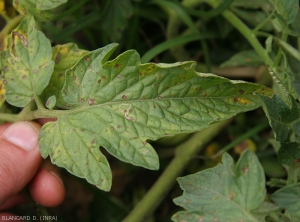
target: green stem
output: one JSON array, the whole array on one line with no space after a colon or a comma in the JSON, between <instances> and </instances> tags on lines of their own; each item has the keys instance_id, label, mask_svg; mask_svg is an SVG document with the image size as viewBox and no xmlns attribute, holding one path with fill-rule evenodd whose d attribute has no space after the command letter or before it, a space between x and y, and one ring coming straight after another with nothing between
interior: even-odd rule
<instances>
[{"instance_id":1,"label":"green stem","mask_svg":"<svg viewBox=\"0 0 300 222\"><path fill-rule=\"evenodd\" d=\"M38 108L38 109L43 110L45 109L45 107L41 99L38 95L34 95L34 101L35 101Z\"/></svg>"},{"instance_id":2,"label":"green stem","mask_svg":"<svg viewBox=\"0 0 300 222\"><path fill-rule=\"evenodd\" d=\"M145 221L147 216L151 215L168 193L176 181L176 178L179 176L190 161L196 154L223 129L227 126L230 120L220 122L210 126L209 128L195 134L188 140L176 148L176 153L174 158L161 175L152 187L143 198L123 221L124 222L136 222Z\"/></svg>"},{"instance_id":3,"label":"green stem","mask_svg":"<svg viewBox=\"0 0 300 222\"><path fill-rule=\"evenodd\" d=\"M253 31L248 28L235 14L228 10L224 10L222 14L228 21L229 22L244 36L251 45L264 61L268 66L273 67L273 62L264 48L260 43L257 38ZM206 2L215 8L218 7L219 4L217 0L207 0Z\"/></svg>"},{"instance_id":4,"label":"green stem","mask_svg":"<svg viewBox=\"0 0 300 222\"><path fill-rule=\"evenodd\" d=\"M274 61L273 67L271 68L274 68L278 66L281 60L283 52L282 53L282 48L280 47ZM282 38L283 41L286 41L288 36L287 33L284 32Z\"/></svg>"},{"instance_id":5,"label":"green stem","mask_svg":"<svg viewBox=\"0 0 300 222\"><path fill-rule=\"evenodd\" d=\"M17 26L24 17L23 15L18 15L20 16L17 16L10 20L8 22L2 30L1 29L0 36L2 37L6 36L8 34Z\"/></svg>"}]
</instances>

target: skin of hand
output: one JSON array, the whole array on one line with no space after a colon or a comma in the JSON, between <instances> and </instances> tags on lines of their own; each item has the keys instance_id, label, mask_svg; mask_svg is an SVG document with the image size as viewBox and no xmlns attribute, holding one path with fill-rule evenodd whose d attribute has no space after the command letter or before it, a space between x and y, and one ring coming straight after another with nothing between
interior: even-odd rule
<instances>
[{"instance_id":1,"label":"skin of hand","mask_svg":"<svg viewBox=\"0 0 300 222\"><path fill-rule=\"evenodd\" d=\"M43 161L39 151L38 141L38 137L41 126L37 123L33 122L20 121L22 122L10 123L0 125L0 222L3 215L11 215L4 211L16 205L27 201L26 196L19 192L28 184L28 189L33 200L39 204L48 207L58 206L63 200L65 196L65 189L62 181L60 177L58 169L47 160Z\"/></svg>"}]
</instances>

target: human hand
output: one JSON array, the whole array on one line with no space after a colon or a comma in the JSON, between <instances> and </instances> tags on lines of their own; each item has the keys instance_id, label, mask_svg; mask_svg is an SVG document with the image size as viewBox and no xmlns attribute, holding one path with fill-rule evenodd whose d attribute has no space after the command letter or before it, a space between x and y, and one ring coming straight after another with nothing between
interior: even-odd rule
<instances>
[{"instance_id":1,"label":"human hand","mask_svg":"<svg viewBox=\"0 0 300 222\"><path fill-rule=\"evenodd\" d=\"M0 125L0 219L1 219L1 215L8 215L7 213L1 212L2 211L16 205L27 201L25 196L19 193L28 183L29 191L34 201L35 201L41 205L48 207L57 206L63 201L65 194L65 190L57 168L48 161L43 161L39 151L38 140L39 131L41 127L40 125L34 122L17 122L12 124L11 123Z\"/></svg>"}]
</instances>

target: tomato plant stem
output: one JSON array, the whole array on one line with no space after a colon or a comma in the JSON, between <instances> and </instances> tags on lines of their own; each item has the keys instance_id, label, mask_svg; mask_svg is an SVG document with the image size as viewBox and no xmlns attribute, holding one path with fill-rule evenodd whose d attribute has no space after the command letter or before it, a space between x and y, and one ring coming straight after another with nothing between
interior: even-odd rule
<instances>
[{"instance_id":1,"label":"tomato plant stem","mask_svg":"<svg viewBox=\"0 0 300 222\"><path fill-rule=\"evenodd\" d=\"M145 218L151 214L159 205L168 193L176 181L176 178L180 175L187 165L192 158L210 141L217 135L219 134L222 129L227 126L230 120L226 120L212 125L208 128L204 130L194 134L191 138L177 147L176 150L175 156L168 166L161 175L152 187L143 198L123 221L124 222L133 222L145 221Z\"/></svg>"}]
</instances>

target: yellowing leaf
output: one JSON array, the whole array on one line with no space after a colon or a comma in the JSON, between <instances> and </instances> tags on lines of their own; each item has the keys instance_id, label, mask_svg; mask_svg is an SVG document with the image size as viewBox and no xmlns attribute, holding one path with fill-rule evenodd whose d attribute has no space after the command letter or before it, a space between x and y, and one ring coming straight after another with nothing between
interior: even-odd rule
<instances>
[{"instance_id":1,"label":"yellowing leaf","mask_svg":"<svg viewBox=\"0 0 300 222\"><path fill-rule=\"evenodd\" d=\"M0 108L2 106L5 101L5 90L6 92L4 84L2 80L0 80Z\"/></svg>"},{"instance_id":2,"label":"yellowing leaf","mask_svg":"<svg viewBox=\"0 0 300 222\"><path fill-rule=\"evenodd\" d=\"M8 46L6 51L2 51L0 55L2 62L1 67L4 77L4 81L6 89L6 101L15 106L22 107L26 106L34 97L36 95L40 95L48 84L53 71L54 63L51 59L52 55L52 51L50 41L45 37L43 33L35 29L35 22L32 16L26 16L16 29L12 31L12 32L8 39Z\"/></svg>"}]
</instances>

